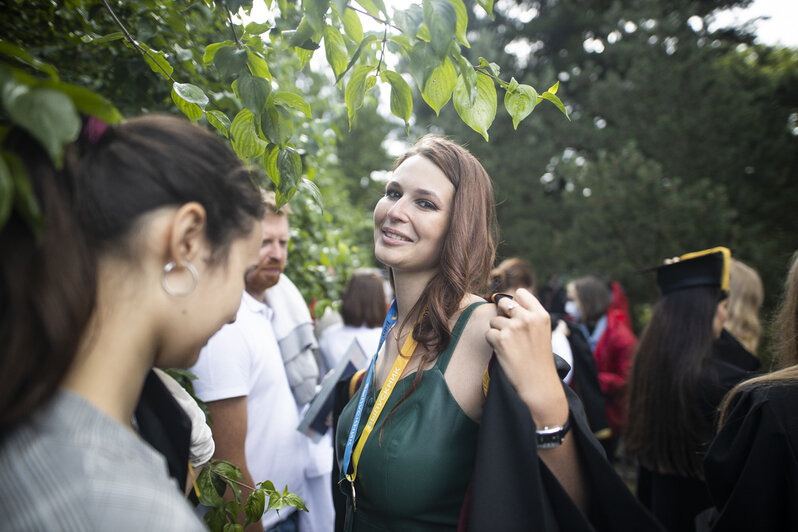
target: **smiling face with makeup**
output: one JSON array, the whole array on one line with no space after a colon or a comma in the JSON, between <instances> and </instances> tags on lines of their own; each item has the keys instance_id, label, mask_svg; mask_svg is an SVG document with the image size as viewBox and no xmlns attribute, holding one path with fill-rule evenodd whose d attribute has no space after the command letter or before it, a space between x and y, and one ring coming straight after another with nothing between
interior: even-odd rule
<instances>
[{"instance_id":1,"label":"smiling face with makeup","mask_svg":"<svg viewBox=\"0 0 798 532\"><path fill-rule=\"evenodd\" d=\"M455 187L441 169L428 159L420 155L413 155L401 163L394 171L391 180L386 184L385 194L377 203L374 213L374 223L375 255L378 260L398 272L433 271L437 268L449 223Z\"/></svg>"}]
</instances>

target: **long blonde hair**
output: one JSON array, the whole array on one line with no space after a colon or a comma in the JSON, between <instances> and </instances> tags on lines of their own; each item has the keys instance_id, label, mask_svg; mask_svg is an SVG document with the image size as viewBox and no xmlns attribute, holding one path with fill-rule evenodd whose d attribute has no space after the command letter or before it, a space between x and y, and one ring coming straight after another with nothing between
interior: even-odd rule
<instances>
[{"instance_id":1,"label":"long blonde hair","mask_svg":"<svg viewBox=\"0 0 798 532\"><path fill-rule=\"evenodd\" d=\"M738 260L731 258L730 281L728 305L728 317L724 326L750 353L756 354L761 332L761 326L759 316L759 312L764 300L764 290L761 278L754 269Z\"/></svg>"},{"instance_id":2,"label":"long blonde hair","mask_svg":"<svg viewBox=\"0 0 798 532\"><path fill-rule=\"evenodd\" d=\"M739 384L729 392L723 402L718 426L722 426L726 419L728 408L736 394L743 390L747 390L757 386L767 386L781 384L798 384L798 250L793 255L790 268L786 279L784 293L774 325L776 354L778 362L781 369L772 373L751 379Z\"/></svg>"}]
</instances>

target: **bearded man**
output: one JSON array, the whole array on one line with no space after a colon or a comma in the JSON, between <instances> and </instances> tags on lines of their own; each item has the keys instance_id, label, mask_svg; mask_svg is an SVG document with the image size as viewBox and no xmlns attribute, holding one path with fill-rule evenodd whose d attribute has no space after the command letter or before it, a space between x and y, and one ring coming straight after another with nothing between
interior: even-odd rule
<instances>
[{"instance_id":1,"label":"bearded man","mask_svg":"<svg viewBox=\"0 0 798 532\"><path fill-rule=\"evenodd\" d=\"M196 395L206 403L213 419L212 431L216 445L215 458L229 461L241 469L244 484L252 486L270 479L279 490L284 486L302 497L311 513L301 515L292 508L283 508L278 516L274 510L264 514L261 522L248 527L246 531L284 532L330 530L332 526L332 497L323 491L320 497L316 488L318 471L315 446L307 437L296 430L301 416L300 407L314 396L319 372L312 351L316 340L307 341L297 320L310 322L310 315L297 289L283 273L285 267L290 231L287 207L277 210L273 193L264 195L266 214L262 221L262 241L257 263L245 275L245 291L235 322L223 327L202 350L197 364L191 369L198 377L194 384ZM301 371L291 370L292 361L299 361ZM296 395L296 389L303 391L302 402ZM291 379L291 373L297 374L300 378ZM329 493L329 479L324 487ZM242 498L249 494L244 488ZM281 285L281 291L271 291Z\"/></svg>"}]
</instances>

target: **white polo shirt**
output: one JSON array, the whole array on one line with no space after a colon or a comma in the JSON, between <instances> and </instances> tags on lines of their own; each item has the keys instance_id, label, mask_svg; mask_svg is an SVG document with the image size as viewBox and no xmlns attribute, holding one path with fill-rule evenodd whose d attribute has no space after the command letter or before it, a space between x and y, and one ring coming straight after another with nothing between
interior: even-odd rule
<instances>
[{"instance_id":1,"label":"white polo shirt","mask_svg":"<svg viewBox=\"0 0 798 532\"><path fill-rule=\"evenodd\" d=\"M235 322L226 325L212 337L202 350L196 364L190 370L199 377L194 383L196 396L207 402L247 395L247 409L248 421L245 451L249 470L255 482L271 480L279 492L287 485L289 490L305 498L305 478L304 471L309 459L305 437L296 430L299 420L299 413L288 383L279 348L271 324L271 309L245 292ZM291 514L291 508L285 508L277 515L275 511L267 512L261 521L266 530Z\"/></svg>"}]
</instances>

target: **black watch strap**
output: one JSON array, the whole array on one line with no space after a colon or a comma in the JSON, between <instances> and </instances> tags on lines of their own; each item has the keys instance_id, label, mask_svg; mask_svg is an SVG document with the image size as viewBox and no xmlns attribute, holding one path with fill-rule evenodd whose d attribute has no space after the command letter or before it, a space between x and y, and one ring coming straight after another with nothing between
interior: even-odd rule
<instances>
[{"instance_id":1,"label":"black watch strap","mask_svg":"<svg viewBox=\"0 0 798 532\"><path fill-rule=\"evenodd\" d=\"M570 415L563 426L544 427L541 429L536 430L537 448L542 449L554 448L560 446L571 427L570 422Z\"/></svg>"}]
</instances>

